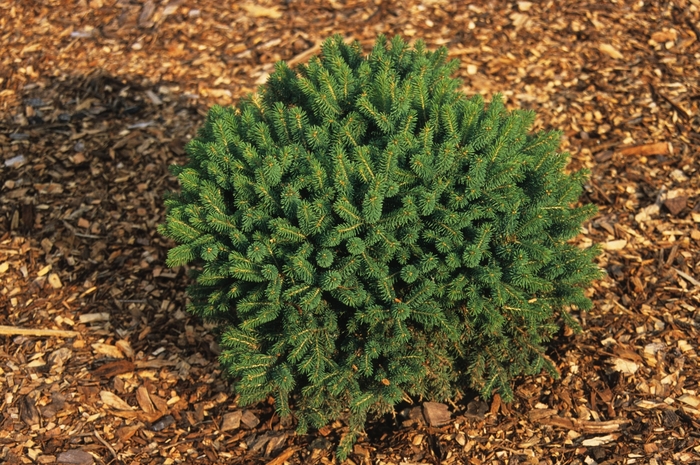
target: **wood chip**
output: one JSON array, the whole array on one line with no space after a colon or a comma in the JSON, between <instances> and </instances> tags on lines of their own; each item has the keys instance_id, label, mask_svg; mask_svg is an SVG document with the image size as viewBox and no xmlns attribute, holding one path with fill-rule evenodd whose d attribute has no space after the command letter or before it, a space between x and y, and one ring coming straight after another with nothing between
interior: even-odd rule
<instances>
[{"instance_id":1,"label":"wood chip","mask_svg":"<svg viewBox=\"0 0 700 465\"><path fill-rule=\"evenodd\" d=\"M73 465L90 465L94 464L94 457L87 452L81 450L74 449L59 453L55 461L60 464Z\"/></svg>"},{"instance_id":2,"label":"wood chip","mask_svg":"<svg viewBox=\"0 0 700 465\"><path fill-rule=\"evenodd\" d=\"M490 409L490 414L494 416L498 415L499 410L501 409L502 404L501 395L497 393L493 395L492 401Z\"/></svg>"},{"instance_id":3,"label":"wood chip","mask_svg":"<svg viewBox=\"0 0 700 465\"><path fill-rule=\"evenodd\" d=\"M658 43L662 43L676 40L678 33L674 30L667 30L663 31L659 31L655 32L651 35L651 39Z\"/></svg>"},{"instance_id":4,"label":"wood chip","mask_svg":"<svg viewBox=\"0 0 700 465\"><path fill-rule=\"evenodd\" d=\"M260 424L260 420L254 413L249 410L245 410L242 414L240 420L243 425L250 429L254 428Z\"/></svg>"},{"instance_id":5,"label":"wood chip","mask_svg":"<svg viewBox=\"0 0 700 465\"><path fill-rule=\"evenodd\" d=\"M607 436L602 436L586 439L582 441L582 445L588 447L595 447L607 444L617 439L617 435L605 435Z\"/></svg>"},{"instance_id":6,"label":"wood chip","mask_svg":"<svg viewBox=\"0 0 700 465\"><path fill-rule=\"evenodd\" d=\"M143 426L142 424L138 423L138 424L126 426L120 428L116 431L116 435L123 444L136 434Z\"/></svg>"},{"instance_id":7,"label":"wood chip","mask_svg":"<svg viewBox=\"0 0 700 465\"><path fill-rule=\"evenodd\" d=\"M102 365L98 368L92 371L92 376L99 378L111 378L117 375L127 373L134 371L135 367L134 363L124 360L117 360L119 361L109 362Z\"/></svg>"},{"instance_id":8,"label":"wood chip","mask_svg":"<svg viewBox=\"0 0 700 465\"><path fill-rule=\"evenodd\" d=\"M48 281L50 285L53 289L59 289L62 287L62 283L58 274L56 273L50 273L48 277Z\"/></svg>"},{"instance_id":9,"label":"wood chip","mask_svg":"<svg viewBox=\"0 0 700 465\"><path fill-rule=\"evenodd\" d=\"M150 90L146 90L146 94L147 96L151 101L154 105L162 105L162 101L155 92L154 92Z\"/></svg>"},{"instance_id":10,"label":"wood chip","mask_svg":"<svg viewBox=\"0 0 700 465\"><path fill-rule=\"evenodd\" d=\"M27 426L31 426L39 424L40 420L39 412L37 408L34 400L26 395L21 397L20 408L20 417Z\"/></svg>"},{"instance_id":11,"label":"wood chip","mask_svg":"<svg viewBox=\"0 0 700 465\"><path fill-rule=\"evenodd\" d=\"M149 396L152 402L157 411L162 415L166 414L169 410L168 408L167 401L154 393L149 393Z\"/></svg>"},{"instance_id":12,"label":"wood chip","mask_svg":"<svg viewBox=\"0 0 700 465\"><path fill-rule=\"evenodd\" d=\"M614 370L624 374L634 374L639 369L639 365L634 362L620 358L612 358L611 361Z\"/></svg>"},{"instance_id":13,"label":"wood chip","mask_svg":"<svg viewBox=\"0 0 700 465\"><path fill-rule=\"evenodd\" d=\"M101 312L99 313L95 313L83 314L79 316L80 323L88 323L105 321L109 321L110 317L110 314L106 312Z\"/></svg>"},{"instance_id":14,"label":"wood chip","mask_svg":"<svg viewBox=\"0 0 700 465\"><path fill-rule=\"evenodd\" d=\"M447 424L451 421L451 414L449 411L449 407L445 404L433 402L423 402L423 415L429 425L435 427Z\"/></svg>"},{"instance_id":15,"label":"wood chip","mask_svg":"<svg viewBox=\"0 0 700 465\"><path fill-rule=\"evenodd\" d=\"M42 268L37 272L37 276L41 277L42 276L46 275L52 268L52 265L46 265L46 266Z\"/></svg>"},{"instance_id":16,"label":"wood chip","mask_svg":"<svg viewBox=\"0 0 700 465\"><path fill-rule=\"evenodd\" d=\"M151 25L150 20L155 10L155 3L151 0L147 0L144 5L141 13L138 19L139 26L144 27L150 27Z\"/></svg>"},{"instance_id":17,"label":"wood chip","mask_svg":"<svg viewBox=\"0 0 700 465\"><path fill-rule=\"evenodd\" d=\"M693 407L697 407L700 406L700 397L693 395L687 394L683 394L677 399L680 401L689 405Z\"/></svg>"},{"instance_id":18,"label":"wood chip","mask_svg":"<svg viewBox=\"0 0 700 465\"><path fill-rule=\"evenodd\" d=\"M558 411L555 409L549 409L545 408L543 409L534 409L530 411L528 415L531 420L535 421L539 420L543 418L547 418L557 414Z\"/></svg>"},{"instance_id":19,"label":"wood chip","mask_svg":"<svg viewBox=\"0 0 700 465\"><path fill-rule=\"evenodd\" d=\"M223 415L223 420L221 424L220 430L223 432L234 430L239 428L240 426L242 415L242 411L236 409L236 411L229 413Z\"/></svg>"},{"instance_id":20,"label":"wood chip","mask_svg":"<svg viewBox=\"0 0 700 465\"><path fill-rule=\"evenodd\" d=\"M258 453L265 447L271 437L266 433L252 438L252 444L249 445L249 448L252 453Z\"/></svg>"},{"instance_id":21,"label":"wood chip","mask_svg":"<svg viewBox=\"0 0 700 465\"><path fill-rule=\"evenodd\" d=\"M65 402L66 398L59 393L53 393L52 396L52 401L48 404L41 408L41 415L46 419L51 419L57 415L61 411L65 408Z\"/></svg>"},{"instance_id":22,"label":"wood chip","mask_svg":"<svg viewBox=\"0 0 700 465\"><path fill-rule=\"evenodd\" d=\"M156 359L151 360L138 360L133 363L138 369L159 368L176 366L178 363L178 361L172 360Z\"/></svg>"},{"instance_id":23,"label":"wood chip","mask_svg":"<svg viewBox=\"0 0 700 465\"><path fill-rule=\"evenodd\" d=\"M258 17L267 17L275 19L282 17L282 13L275 7L267 7L252 3L241 4L241 6L244 10L253 16Z\"/></svg>"},{"instance_id":24,"label":"wood chip","mask_svg":"<svg viewBox=\"0 0 700 465\"><path fill-rule=\"evenodd\" d=\"M412 442L412 444L415 446L420 446L422 443L425 436L426 435L421 434L417 434L413 437Z\"/></svg>"},{"instance_id":25,"label":"wood chip","mask_svg":"<svg viewBox=\"0 0 700 465\"><path fill-rule=\"evenodd\" d=\"M96 343L91 345L95 353L99 355L104 355L111 358L115 358L119 359L124 358L124 353L115 346L107 344L101 343Z\"/></svg>"},{"instance_id":26,"label":"wood chip","mask_svg":"<svg viewBox=\"0 0 700 465\"><path fill-rule=\"evenodd\" d=\"M608 241L602 244L603 249L610 251L620 250L624 249L627 244L627 241L623 239L618 239L620 240L616 240Z\"/></svg>"},{"instance_id":27,"label":"wood chip","mask_svg":"<svg viewBox=\"0 0 700 465\"><path fill-rule=\"evenodd\" d=\"M107 391L100 391L100 398L104 404L114 409L119 410L124 410L131 411L132 407L117 395L111 392Z\"/></svg>"},{"instance_id":28,"label":"wood chip","mask_svg":"<svg viewBox=\"0 0 700 465\"><path fill-rule=\"evenodd\" d=\"M137 402L141 408L145 413L150 414L156 413L156 409L151 399L147 389L143 386L140 386L136 391L136 398Z\"/></svg>"},{"instance_id":29,"label":"wood chip","mask_svg":"<svg viewBox=\"0 0 700 465\"><path fill-rule=\"evenodd\" d=\"M115 347L117 347L125 356L129 358L133 358L134 356L134 351L130 343L126 340L120 340L115 342Z\"/></svg>"},{"instance_id":30,"label":"wood chip","mask_svg":"<svg viewBox=\"0 0 700 465\"><path fill-rule=\"evenodd\" d=\"M622 155L627 156L633 155L638 156L664 155L669 153L669 144L666 142L659 142L655 143L622 148L617 151Z\"/></svg>"},{"instance_id":31,"label":"wood chip","mask_svg":"<svg viewBox=\"0 0 700 465\"><path fill-rule=\"evenodd\" d=\"M672 215L677 216L681 213L683 209L685 209L687 204L688 198L687 196L676 196L678 197L669 198L664 201L664 205L669 211Z\"/></svg>"},{"instance_id":32,"label":"wood chip","mask_svg":"<svg viewBox=\"0 0 700 465\"><path fill-rule=\"evenodd\" d=\"M676 273L687 281L691 284L697 287L700 287L700 281L697 280L692 276L680 270L673 268L673 269Z\"/></svg>"},{"instance_id":33,"label":"wood chip","mask_svg":"<svg viewBox=\"0 0 700 465\"><path fill-rule=\"evenodd\" d=\"M278 456L272 460L267 463L267 465L282 465L286 463L298 450L297 448L289 448L283 452Z\"/></svg>"},{"instance_id":34,"label":"wood chip","mask_svg":"<svg viewBox=\"0 0 700 465\"><path fill-rule=\"evenodd\" d=\"M268 442L266 446L264 456L269 457L275 454L284 447L288 436L286 433L276 432L268 433L270 437Z\"/></svg>"},{"instance_id":35,"label":"wood chip","mask_svg":"<svg viewBox=\"0 0 700 465\"><path fill-rule=\"evenodd\" d=\"M599 50L610 57L616 59L623 59L624 55L617 50L616 48L609 44L605 43L599 45Z\"/></svg>"},{"instance_id":36,"label":"wood chip","mask_svg":"<svg viewBox=\"0 0 700 465\"><path fill-rule=\"evenodd\" d=\"M50 364L54 367L60 367L64 366L67 361L72 357L73 353L68 347L62 347L55 350L50 353L47 359Z\"/></svg>"},{"instance_id":37,"label":"wood chip","mask_svg":"<svg viewBox=\"0 0 700 465\"><path fill-rule=\"evenodd\" d=\"M644 452L647 454L653 454L658 451L658 446L654 443L648 443L644 444Z\"/></svg>"}]
</instances>

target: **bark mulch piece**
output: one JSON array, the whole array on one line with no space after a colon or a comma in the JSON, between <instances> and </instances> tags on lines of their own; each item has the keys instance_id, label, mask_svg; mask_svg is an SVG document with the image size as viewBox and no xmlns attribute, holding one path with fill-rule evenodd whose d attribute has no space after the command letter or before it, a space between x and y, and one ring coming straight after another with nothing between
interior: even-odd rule
<instances>
[{"instance_id":1,"label":"bark mulch piece","mask_svg":"<svg viewBox=\"0 0 700 465\"><path fill-rule=\"evenodd\" d=\"M346 427L341 421L305 436L295 435L293 422L279 419L269 402L242 411L221 372L213 329L185 312L187 278L185 269L169 270L163 262L170 244L155 232L164 215L162 194L178 186L166 166L185 161L184 148L212 104L231 104L263 83L278 59L300 64L318 52L322 39L336 32L370 46L378 33L424 39L430 48L446 44L458 59L466 94L503 92L509 107L535 109L538 127L563 130L563 149L573 153L572 167L592 170L584 199L599 205L599 214L584 226L579 245L602 244L601 266L608 274L590 290L596 308L578 316L585 332L562 331L548 353L562 375L557 381L541 375L519 379L513 403L467 396L448 406L403 405L396 417L371 422L347 464L525 464L697 463L700 458L700 368L698 361L700 310L700 108L700 4L697 0L596 2L553 0L545 2L358 1L78 0L0 1L0 228L0 461L7 463L172 464L176 463L289 464L337 463L332 450ZM441 421L426 423L422 411L443 413Z\"/></svg>"}]
</instances>

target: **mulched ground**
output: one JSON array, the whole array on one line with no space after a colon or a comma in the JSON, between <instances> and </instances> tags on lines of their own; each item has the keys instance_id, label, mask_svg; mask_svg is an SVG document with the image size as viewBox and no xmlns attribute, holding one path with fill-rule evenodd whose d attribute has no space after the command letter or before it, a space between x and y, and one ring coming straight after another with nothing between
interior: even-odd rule
<instances>
[{"instance_id":1,"label":"mulched ground","mask_svg":"<svg viewBox=\"0 0 700 465\"><path fill-rule=\"evenodd\" d=\"M164 259L170 244L155 231L163 217L162 194L178 187L166 166L185 162L183 146L194 134L211 104L231 104L263 82L277 59L303 63L327 36L338 32L369 47L378 33L425 39L430 47L445 45L460 62L465 93L504 94L510 108L533 108L538 114L538 127L564 130L563 149L573 153L572 166L592 169L584 200L599 205L600 213L585 226L580 244L602 243L605 250L599 261L609 275L590 290L596 309L579 317L585 329L579 336L563 330L549 351L562 378L531 377L518 380L516 400L509 404L468 396L449 405L452 421L441 428L424 424L418 408L404 407L406 415L372 421L347 464L680 464L700 461L700 367L698 363L700 312L700 79L700 1L636 1L456 2L448 0L363 1L63 0L0 0L0 393L0 460L5 463L142 464L297 464L336 463L332 448L345 428L341 422L301 437L265 403L242 411L220 371L213 328L184 313L186 272L165 268Z\"/></svg>"}]
</instances>

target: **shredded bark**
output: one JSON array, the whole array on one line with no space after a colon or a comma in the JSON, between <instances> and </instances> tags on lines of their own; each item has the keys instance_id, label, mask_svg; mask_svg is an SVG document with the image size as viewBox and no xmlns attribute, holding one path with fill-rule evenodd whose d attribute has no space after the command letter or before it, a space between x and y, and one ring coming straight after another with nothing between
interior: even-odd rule
<instances>
[{"instance_id":1,"label":"shredded bark","mask_svg":"<svg viewBox=\"0 0 700 465\"><path fill-rule=\"evenodd\" d=\"M700 458L700 367L698 363L700 287L700 115L700 4L697 0L651 1L452 2L448 0L358 1L77 0L0 1L0 357L0 460L5 463L218 464L335 464L334 446L347 428L341 421L303 436L294 434L294 422L279 418L270 402L241 409L218 363L214 327L185 313L187 269L168 270L163 261L170 244L155 231L164 217L163 193L178 187L166 166L185 162L184 144L194 136L211 104L230 105L263 83L278 59L300 64L319 51L322 40L336 32L370 47L378 33L424 39L431 49L445 44L458 60L466 95L503 93L509 108L535 109L538 127L563 131L562 149L572 153L572 167L592 171L583 201L596 203L601 211L582 230L579 245L603 244L599 264L608 274L589 291L596 308L578 316L584 331L578 335L566 327L553 342L548 354L562 375L558 381L542 375L518 379L515 402L505 404L497 395L487 403L472 394L437 409L448 422L426 423L419 405L399 405L396 416L371 421L347 464L518 464L697 463Z\"/></svg>"}]
</instances>

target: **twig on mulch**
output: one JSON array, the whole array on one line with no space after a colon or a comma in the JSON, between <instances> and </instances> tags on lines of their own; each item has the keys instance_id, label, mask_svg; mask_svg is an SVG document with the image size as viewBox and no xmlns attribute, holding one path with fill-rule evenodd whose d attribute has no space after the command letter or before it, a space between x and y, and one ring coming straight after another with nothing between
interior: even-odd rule
<instances>
[{"instance_id":1,"label":"twig on mulch","mask_svg":"<svg viewBox=\"0 0 700 465\"><path fill-rule=\"evenodd\" d=\"M77 337L81 334L77 331L31 328L20 328L12 326L0 325L0 335L9 336L16 336L20 335L27 336L34 336L38 337L51 336L65 338Z\"/></svg>"},{"instance_id":2,"label":"twig on mulch","mask_svg":"<svg viewBox=\"0 0 700 465\"><path fill-rule=\"evenodd\" d=\"M281 465L285 463L290 457L296 453L298 449L296 448L290 448L285 451L268 463L268 465Z\"/></svg>"},{"instance_id":3,"label":"twig on mulch","mask_svg":"<svg viewBox=\"0 0 700 465\"><path fill-rule=\"evenodd\" d=\"M107 447L114 459L114 460L118 460L117 454L115 450L109 443L104 440L96 430L93 431L93 432L95 436L101 443Z\"/></svg>"},{"instance_id":4,"label":"twig on mulch","mask_svg":"<svg viewBox=\"0 0 700 465\"><path fill-rule=\"evenodd\" d=\"M647 82L649 87L652 95L657 101L659 98L670 104L675 111L686 121L690 120L691 116L689 112L660 91L658 87L654 86L651 82Z\"/></svg>"},{"instance_id":5,"label":"twig on mulch","mask_svg":"<svg viewBox=\"0 0 700 465\"><path fill-rule=\"evenodd\" d=\"M675 268L672 268L676 273L695 286L700 286L700 281L697 280L690 275L682 271Z\"/></svg>"}]
</instances>

